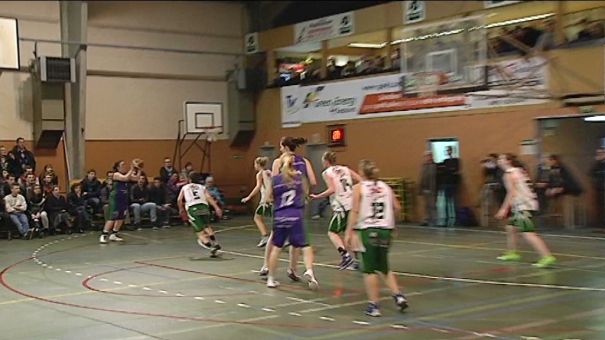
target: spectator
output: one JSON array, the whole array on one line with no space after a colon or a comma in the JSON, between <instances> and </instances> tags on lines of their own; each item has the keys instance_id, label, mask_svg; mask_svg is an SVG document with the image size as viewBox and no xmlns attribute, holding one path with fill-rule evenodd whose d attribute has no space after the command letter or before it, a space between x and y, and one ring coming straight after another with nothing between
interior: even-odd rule
<instances>
[{"instance_id":1,"label":"spectator","mask_svg":"<svg viewBox=\"0 0 605 340\"><path fill-rule=\"evenodd\" d=\"M15 174L15 170L16 162L12 153L7 153L7 151L5 147L4 146L0 146L0 170L8 172L10 174Z\"/></svg>"},{"instance_id":2,"label":"spectator","mask_svg":"<svg viewBox=\"0 0 605 340\"><path fill-rule=\"evenodd\" d=\"M50 234L53 235L58 227L65 225L67 233L71 233L72 225L70 220L69 209L69 205L67 201L64 196L60 195L59 186L54 186L52 190L52 194L48 196L45 205L45 209L48 214L49 219L50 223Z\"/></svg>"},{"instance_id":3,"label":"spectator","mask_svg":"<svg viewBox=\"0 0 605 340\"><path fill-rule=\"evenodd\" d=\"M187 162L184 169L183 168L180 174L180 180L183 181L188 181L190 177L190 175L194 172L193 165L191 162ZM183 185L186 184L185 182Z\"/></svg>"},{"instance_id":4,"label":"spectator","mask_svg":"<svg viewBox=\"0 0 605 340\"><path fill-rule=\"evenodd\" d=\"M400 66L401 60L401 54L400 49L401 48L397 47L395 49L394 47L394 52L391 57L392 67L394 70L400 69L401 65Z\"/></svg>"},{"instance_id":5,"label":"spectator","mask_svg":"<svg viewBox=\"0 0 605 340\"><path fill-rule=\"evenodd\" d=\"M24 197L28 198L33 192L35 186L39 184L35 182L37 179L33 173L28 173L26 176L24 183L21 185L24 189L23 193Z\"/></svg>"},{"instance_id":6,"label":"spectator","mask_svg":"<svg viewBox=\"0 0 605 340\"><path fill-rule=\"evenodd\" d=\"M154 203L156 206L158 213L158 217L162 224L163 222L163 228L169 228L170 214L172 210L171 209L170 204L167 199L168 197L168 193L166 188L164 184L159 177L154 177L153 183L149 189L149 202Z\"/></svg>"},{"instance_id":7,"label":"spectator","mask_svg":"<svg viewBox=\"0 0 605 340\"><path fill-rule=\"evenodd\" d=\"M4 197L5 209L6 213L10 215L9 216L12 221L17 227L23 239L27 239L30 233L29 219L27 213L27 204L25 198L20 193L20 186L15 183L11 185L11 194Z\"/></svg>"},{"instance_id":8,"label":"spectator","mask_svg":"<svg viewBox=\"0 0 605 340\"><path fill-rule=\"evenodd\" d=\"M420 194L424 197L425 219L423 226L435 226L437 222L436 202L437 198L437 166L434 161L432 152L429 151L425 152L424 160L421 171L421 176L418 182L419 184Z\"/></svg>"},{"instance_id":9,"label":"spectator","mask_svg":"<svg viewBox=\"0 0 605 340\"><path fill-rule=\"evenodd\" d=\"M343 67L341 66L337 66L336 61L336 59L332 57L333 58L329 58L329 60L327 68L327 75L328 79L335 79L340 78L342 71Z\"/></svg>"},{"instance_id":10,"label":"spectator","mask_svg":"<svg viewBox=\"0 0 605 340\"><path fill-rule=\"evenodd\" d=\"M39 181L41 184L46 176L50 176L51 178L50 184L55 185L59 185L58 177L55 173L53 168L50 164L46 164L44 167L44 171L42 173L39 177Z\"/></svg>"},{"instance_id":11,"label":"spectator","mask_svg":"<svg viewBox=\"0 0 605 340\"><path fill-rule=\"evenodd\" d=\"M41 181L40 186L41 184L42 189L46 196L48 196L52 194L53 187L57 185L53 183L52 175L48 174L46 174Z\"/></svg>"},{"instance_id":12,"label":"spectator","mask_svg":"<svg viewBox=\"0 0 605 340\"><path fill-rule=\"evenodd\" d=\"M347 63L343 69L342 72L341 77L349 77L355 75L356 72L355 63L351 60L347 62Z\"/></svg>"},{"instance_id":13,"label":"spectator","mask_svg":"<svg viewBox=\"0 0 605 340\"><path fill-rule=\"evenodd\" d=\"M215 200L221 209L225 206L225 201L224 196L219 188L215 186L214 177L210 176L206 178L205 183L206 188L210 194Z\"/></svg>"},{"instance_id":14,"label":"spectator","mask_svg":"<svg viewBox=\"0 0 605 340\"><path fill-rule=\"evenodd\" d=\"M80 183L82 194L85 200L86 206L93 214L100 213L101 209L100 193L102 186L101 182L97 179L96 175L96 171L94 169L90 169L86 177Z\"/></svg>"},{"instance_id":15,"label":"spectator","mask_svg":"<svg viewBox=\"0 0 605 340\"><path fill-rule=\"evenodd\" d=\"M599 39L603 38L604 36L603 24L598 22L590 24L584 20L585 28L578 33L577 38L573 41L576 42L587 41Z\"/></svg>"},{"instance_id":16,"label":"spectator","mask_svg":"<svg viewBox=\"0 0 605 340\"><path fill-rule=\"evenodd\" d=\"M550 166L549 179L549 185L546 193L548 197L557 197L561 195L572 195L576 196L580 195L583 191L579 184L568 169L562 164L559 156L553 154L548 157L548 161Z\"/></svg>"},{"instance_id":17,"label":"spectator","mask_svg":"<svg viewBox=\"0 0 605 340\"><path fill-rule=\"evenodd\" d=\"M605 227L605 148L601 147L596 150L595 162L594 162L590 172L590 176L592 180L592 184L596 197L595 201L597 216L597 227Z\"/></svg>"},{"instance_id":18,"label":"spectator","mask_svg":"<svg viewBox=\"0 0 605 340\"><path fill-rule=\"evenodd\" d=\"M45 207L46 198L44 193L40 185L35 185L35 186L31 194L27 199L29 203L29 211L35 226L34 225L34 230L38 230L42 229L41 233L46 234L49 229L49 221L47 212L45 211Z\"/></svg>"},{"instance_id":19,"label":"spectator","mask_svg":"<svg viewBox=\"0 0 605 340\"><path fill-rule=\"evenodd\" d=\"M107 212L109 201L109 197L112 189L113 181L113 172L109 171L111 172L107 172L105 181L104 182L100 191L100 199L103 211L103 215L107 218Z\"/></svg>"},{"instance_id":20,"label":"spectator","mask_svg":"<svg viewBox=\"0 0 605 340\"><path fill-rule=\"evenodd\" d=\"M16 144L12 151L12 155L13 154L18 165L14 168L19 172L14 175L21 176L25 170L26 166L30 166L35 172L36 164L34 154L25 147L24 138L20 137L16 139Z\"/></svg>"},{"instance_id":21,"label":"spectator","mask_svg":"<svg viewBox=\"0 0 605 340\"><path fill-rule=\"evenodd\" d=\"M164 161L164 165L160 170L160 177L162 182L167 184L169 180L172 175L173 174L177 173L177 171L173 166L171 158L167 157L165 157Z\"/></svg>"},{"instance_id":22,"label":"spectator","mask_svg":"<svg viewBox=\"0 0 605 340\"><path fill-rule=\"evenodd\" d=\"M32 168L28 165L25 168L25 172L22 173L18 180L19 184L23 187L25 187L27 183L27 179L30 175L34 177L34 182L37 182L37 178L36 178Z\"/></svg>"},{"instance_id":23,"label":"spectator","mask_svg":"<svg viewBox=\"0 0 605 340\"><path fill-rule=\"evenodd\" d=\"M456 214L458 207L457 199L460 182L460 163L459 159L453 156L453 147L451 146L446 147L447 157L443 162L444 170L444 182L445 208L445 222L447 226L454 226L456 223Z\"/></svg>"},{"instance_id":24,"label":"spectator","mask_svg":"<svg viewBox=\"0 0 605 340\"><path fill-rule=\"evenodd\" d=\"M74 217L75 219L76 230L80 233L83 233L85 229L89 229L91 225L91 217L87 209L87 205L86 204L87 200L82 191L82 188L80 184L74 183L71 187L67 198L69 206L70 215Z\"/></svg>"},{"instance_id":25,"label":"spectator","mask_svg":"<svg viewBox=\"0 0 605 340\"><path fill-rule=\"evenodd\" d=\"M168 199L171 204L172 205L176 207L176 203L178 196L180 192L180 188L178 184L179 180L179 176L177 173L173 173L170 178L167 184L168 198Z\"/></svg>"},{"instance_id":26,"label":"spectator","mask_svg":"<svg viewBox=\"0 0 605 340\"><path fill-rule=\"evenodd\" d=\"M152 224L154 229L157 229L157 208L155 203L149 201L149 191L146 183L147 179L145 176L139 176L139 179L136 185L131 188L130 195L130 207L133 213L134 217L134 224L137 229L141 230L141 213L148 213Z\"/></svg>"},{"instance_id":27,"label":"spectator","mask_svg":"<svg viewBox=\"0 0 605 340\"><path fill-rule=\"evenodd\" d=\"M9 175L5 183L2 194L2 197L6 196L11 194L13 184L17 184L18 185L15 175ZM20 186L20 192L25 192L25 190L24 188Z\"/></svg>"}]
</instances>

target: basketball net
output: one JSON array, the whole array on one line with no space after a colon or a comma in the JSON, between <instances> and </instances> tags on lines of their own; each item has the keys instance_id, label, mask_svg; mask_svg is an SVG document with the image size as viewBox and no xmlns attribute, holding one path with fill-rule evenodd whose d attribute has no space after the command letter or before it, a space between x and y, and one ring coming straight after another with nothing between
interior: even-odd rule
<instances>
[{"instance_id":1,"label":"basketball net","mask_svg":"<svg viewBox=\"0 0 605 340\"><path fill-rule=\"evenodd\" d=\"M215 142L218 138L218 135L220 131L220 128L209 128L204 131L204 134L207 142L211 143Z\"/></svg>"}]
</instances>

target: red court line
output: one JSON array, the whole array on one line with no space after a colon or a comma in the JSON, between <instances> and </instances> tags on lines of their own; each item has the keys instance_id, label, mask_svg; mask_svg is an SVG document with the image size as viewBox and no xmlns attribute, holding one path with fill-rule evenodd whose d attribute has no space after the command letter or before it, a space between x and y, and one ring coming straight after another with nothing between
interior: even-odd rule
<instances>
[{"instance_id":1,"label":"red court line","mask_svg":"<svg viewBox=\"0 0 605 340\"><path fill-rule=\"evenodd\" d=\"M115 295L126 296L149 297L174 298L191 298L191 296L185 296L163 295L144 294L126 293L109 291L96 288L91 285L91 281L102 276L126 270L134 269L139 268L148 267L148 265L142 265L131 267L121 268L113 270L95 274L89 277L82 281L82 286L89 290L101 293ZM231 296L252 295L252 293L246 292L240 293L223 294L203 295L195 295L201 297L220 297Z\"/></svg>"},{"instance_id":2,"label":"red court line","mask_svg":"<svg viewBox=\"0 0 605 340\"><path fill-rule=\"evenodd\" d=\"M18 289L10 285L5 278L6 274L19 265L33 259L29 257L5 267L0 273L0 284L14 293L25 297L40 301L63 306L88 310L92 310L113 313L142 316L163 318L175 320L197 321L224 324L251 325L279 328L310 329L330 329L341 330L364 329L364 326L339 326L335 325L330 327L319 326L317 323L297 324L280 322L278 323L218 319L202 317L193 317L134 311L123 310L91 306L55 300L34 295ZM377 329L386 332L397 332L408 331L411 329L403 330L393 329L386 325L385 327Z\"/></svg>"},{"instance_id":3,"label":"red court line","mask_svg":"<svg viewBox=\"0 0 605 340\"><path fill-rule=\"evenodd\" d=\"M157 267L172 270L205 275L213 277L221 278L243 282L258 284L265 286L266 285L264 282L260 282L256 280L241 278L230 276L199 271L170 266L152 263L141 261L134 261L134 263ZM282 284L279 288L289 288L292 290L305 291L309 291L308 289L292 285Z\"/></svg>"}]
</instances>

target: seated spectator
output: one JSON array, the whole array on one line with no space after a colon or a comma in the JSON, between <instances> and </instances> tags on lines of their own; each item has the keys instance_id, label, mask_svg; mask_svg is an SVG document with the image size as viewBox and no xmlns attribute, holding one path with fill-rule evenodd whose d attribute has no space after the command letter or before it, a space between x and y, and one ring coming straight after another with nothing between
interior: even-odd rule
<instances>
[{"instance_id":1,"label":"seated spectator","mask_svg":"<svg viewBox=\"0 0 605 340\"><path fill-rule=\"evenodd\" d=\"M45 209L48 214L49 219L50 223L50 234L53 235L58 227L62 226L66 226L66 231L71 234L72 225L70 220L69 209L69 205L67 201L64 196L60 195L59 187L54 185L51 195L46 198Z\"/></svg>"},{"instance_id":2,"label":"seated spectator","mask_svg":"<svg viewBox=\"0 0 605 340\"><path fill-rule=\"evenodd\" d=\"M155 203L158 213L159 220L163 223L163 228L168 228L170 220L170 215L172 211L170 204L167 199L168 197L168 193L166 188L164 184L159 177L155 177L152 184L149 189L149 202Z\"/></svg>"},{"instance_id":3,"label":"seated spectator","mask_svg":"<svg viewBox=\"0 0 605 340\"><path fill-rule=\"evenodd\" d=\"M354 61L348 61L344 68L343 68L341 76L344 77L349 77L355 75L356 72L355 63Z\"/></svg>"},{"instance_id":4,"label":"seated spectator","mask_svg":"<svg viewBox=\"0 0 605 340\"><path fill-rule=\"evenodd\" d=\"M82 196L84 197L87 209L94 214L101 212L100 197L100 193L102 185L100 181L96 178L96 172L94 169L90 169L86 177L82 180L80 184L82 192Z\"/></svg>"},{"instance_id":5,"label":"seated spectator","mask_svg":"<svg viewBox=\"0 0 605 340\"><path fill-rule=\"evenodd\" d=\"M11 193L4 197L5 209L6 212L9 216L12 221L18 229L20 234L23 239L27 239L30 233L29 218L27 214L27 204L24 196L20 195L20 186L14 182L11 187Z\"/></svg>"},{"instance_id":6,"label":"seated spectator","mask_svg":"<svg viewBox=\"0 0 605 340\"><path fill-rule=\"evenodd\" d=\"M3 190L0 194L2 195L2 197L6 196L11 194L13 184L18 184L17 180L15 175L9 175L4 185ZM20 192L25 192L25 190L23 187L19 186L20 188Z\"/></svg>"},{"instance_id":7,"label":"seated spectator","mask_svg":"<svg viewBox=\"0 0 605 340\"><path fill-rule=\"evenodd\" d=\"M585 20L583 21L584 27L578 34L576 38L573 42L589 41L603 38L604 36L603 24L598 22L590 24Z\"/></svg>"},{"instance_id":8,"label":"seated spectator","mask_svg":"<svg viewBox=\"0 0 605 340\"><path fill-rule=\"evenodd\" d=\"M113 172L109 171L111 172L107 172L105 181L103 182L102 187L100 191L100 199L103 211L103 215L106 219L107 217L108 205L109 201L109 197L112 189L113 181Z\"/></svg>"},{"instance_id":9,"label":"seated spectator","mask_svg":"<svg viewBox=\"0 0 605 340\"><path fill-rule=\"evenodd\" d=\"M157 208L155 203L149 201L149 191L146 183L148 179L144 176L140 176L137 184L132 187L130 191L130 207L133 213L134 217L134 223L136 228L140 230L141 228L141 213L148 213L152 224L154 229L157 229Z\"/></svg>"},{"instance_id":10,"label":"seated spectator","mask_svg":"<svg viewBox=\"0 0 605 340\"><path fill-rule=\"evenodd\" d=\"M24 173L26 166L31 167L33 171L35 171L36 165L34 154L25 147L25 143L22 137L17 138L15 147L11 151L15 158L17 165L15 168L17 172L15 175L20 176Z\"/></svg>"},{"instance_id":11,"label":"seated spectator","mask_svg":"<svg viewBox=\"0 0 605 340\"><path fill-rule=\"evenodd\" d=\"M57 185L53 183L52 175L46 174L48 175L45 175L40 183L42 189L46 196L48 196L52 194L53 187Z\"/></svg>"},{"instance_id":12,"label":"seated spectator","mask_svg":"<svg viewBox=\"0 0 605 340\"><path fill-rule=\"evenodd\" d=\"M1 171L5 171L10 174L15 174L15 170L16 162L12 153L9 154L4 146L0 146L0 169Z\"/></svg>"},{"instance_id":13,"label":"seated spectator","mask_svg":"<svg viewBox=\"0 0 605 340\"><path fill-rule=\"evenodd\" d=\"M58 177L55 173L53 167L49 164L48 164L44 166L44 170L43 171L39 177L39 183L43 183L46 176L50 176L51 180L50 182L52 186L57 185L59 185Z\"/></svg>"},{"instance_id":14,"label":"seated spectator","mask_svg":"<svg viewBox=\"0 0 605 340\"><path fill-rule=\"evenodd\" d=\"M180 190L181 187L178 185L179 181L179 176L177 173L173 173L175 174L172 174L166 186L168 193L168 200L172 206L176 207L176 203Z\"/></svg>"},{"instance_id":15,"label":"seated spectator","mask_svg":"<svg viewBox=\"0 0 605 340\"><path fill-rule=\"evenodd\" d=\"M183 168L180 174L180 180L183 181L183 180L188 181L188 180L193 172L195 172L193 166L194 165L190 162L187 162L184 169Z\"/></svg>"},{"instance_id":16,"label":"seated spectator","mask_svg":"<svg viewBox=\"0 0 605 340\"><path fill-rule=\"evenodd\" d=\"M29 212L34 223L34 231L40 231L42 235L47 233L49 229L49 221L47 213L44 209L44 207L46 200L45 195L40 185L35 185L31 195L27 197L29 204Z\"/></svg>"},{"instance_id":17,"label":"seated spectator","mask_svg":"<svg viewBox=\"0 0 605 340\"><path fill-rule=\"evenodd\" d=\"M535 46L535 50L540 51L547 51L552 49L556 47L555 38L555 24L554 20L549 20L544 23L545 30L539 37Z\"/></svg>"},{"instance_id":18,"label":"seated spectator","mask_svg":"<svg viewBox=\"0 0 605 340\"><path fill-rule=\"evenodd\" d=\"M177 171L173 166L171 158L167 157L165 157L164 161L164 165L160 170L160 178L163 183L167 183L172 175L173 174L177 173Z\"/></svg>"},{"instance_id":19,"label":"seated spectator","mask_svg":"<svg viewBox=\"0 0 605 340\"><path fill-rule=\"evenodd\" d=\"M222 208L225 206L225 201L224 196L219 188L215 186L214 179L213 177L207 177L205 181L205 185L210 195L214 198L218 205Z\"/></svg>"},{"instance_id":20,"label":"seated spectator","mask_svg":"<svg viewBox=\"0 0 605 340\"><path fill-rule=\"evenodd\" d=\"M87 209L86 202L86 198L82 191L82 187L78 184L73 184L70 189L70 193L68 195L69 212L75 219L76 230L80 233L84 233L84 229L89 229L91 222L91 217Z\"/></svg>"},{"instance_id":21,"label":"seated spectator","mask_svg":"<svg viewBox=\"0 0 605 340\"><path fill-rule=\"evenodd\" d=\"M25 180L21 185L23 189L24 187L24 191L23 193L26 198L30 196L33 192L35 186L38 185L37 180L37 179L33 173L28 173L26 176Z\"/></svg>"},{"instance_id":22,"label":"seated spectator","mask_svg":"<svg viewBox=\"0 0 605 340\"><path fill-rule=\"evenodd\" d=\"M401 60L401 55L400 48L394 48L394 52L392 56L391 55L392 65L392 69L400 69L401 65L400 66Z\"/></svg>"},{"instance_id":23,"label":"seated spectator","mask_svg":"<svg viewBox=\"0 0 605 340\"><path fill-rule=\"evenodd\" d=\"M329 58L329 60L327 68L327 75L328 79L336 79L341 77L341 75L343 67L341 66L337 66L336 63L336 59L334 58Z\"/></svg>"},{"instance_id":24,"label":"seated spectator","mask_svg":"<svg viewBox=\"0 0 605 340\"><path fill-rule=\"evenodd\" d=\"M21 177L18 178L18 183L23 187L25 187L27 182L27 178L30 176L33 176L34 178L34 182L37 183L38 179L36 178L32 168L28 165L25 167L25 171L22 173Z\"/></svg>"}]
</instances>

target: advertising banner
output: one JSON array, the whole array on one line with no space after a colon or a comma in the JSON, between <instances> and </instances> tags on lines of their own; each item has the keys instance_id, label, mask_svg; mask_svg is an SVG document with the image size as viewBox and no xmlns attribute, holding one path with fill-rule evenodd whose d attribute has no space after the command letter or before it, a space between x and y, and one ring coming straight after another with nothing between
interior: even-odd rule
<instances>
[{"instance_id":1,"label":"advertising banner","mask_svg":"<svg viewBox=\"0 0 605 340\"><path fill-rule=\"evenodd\" d=\"M353 12L347 12L341 14L325 17L296 24L294 27L295 40L295 44L311 42L316 42L341 37L350 35L354 33L354 25Z\"/></svg>"}]
</instances>

